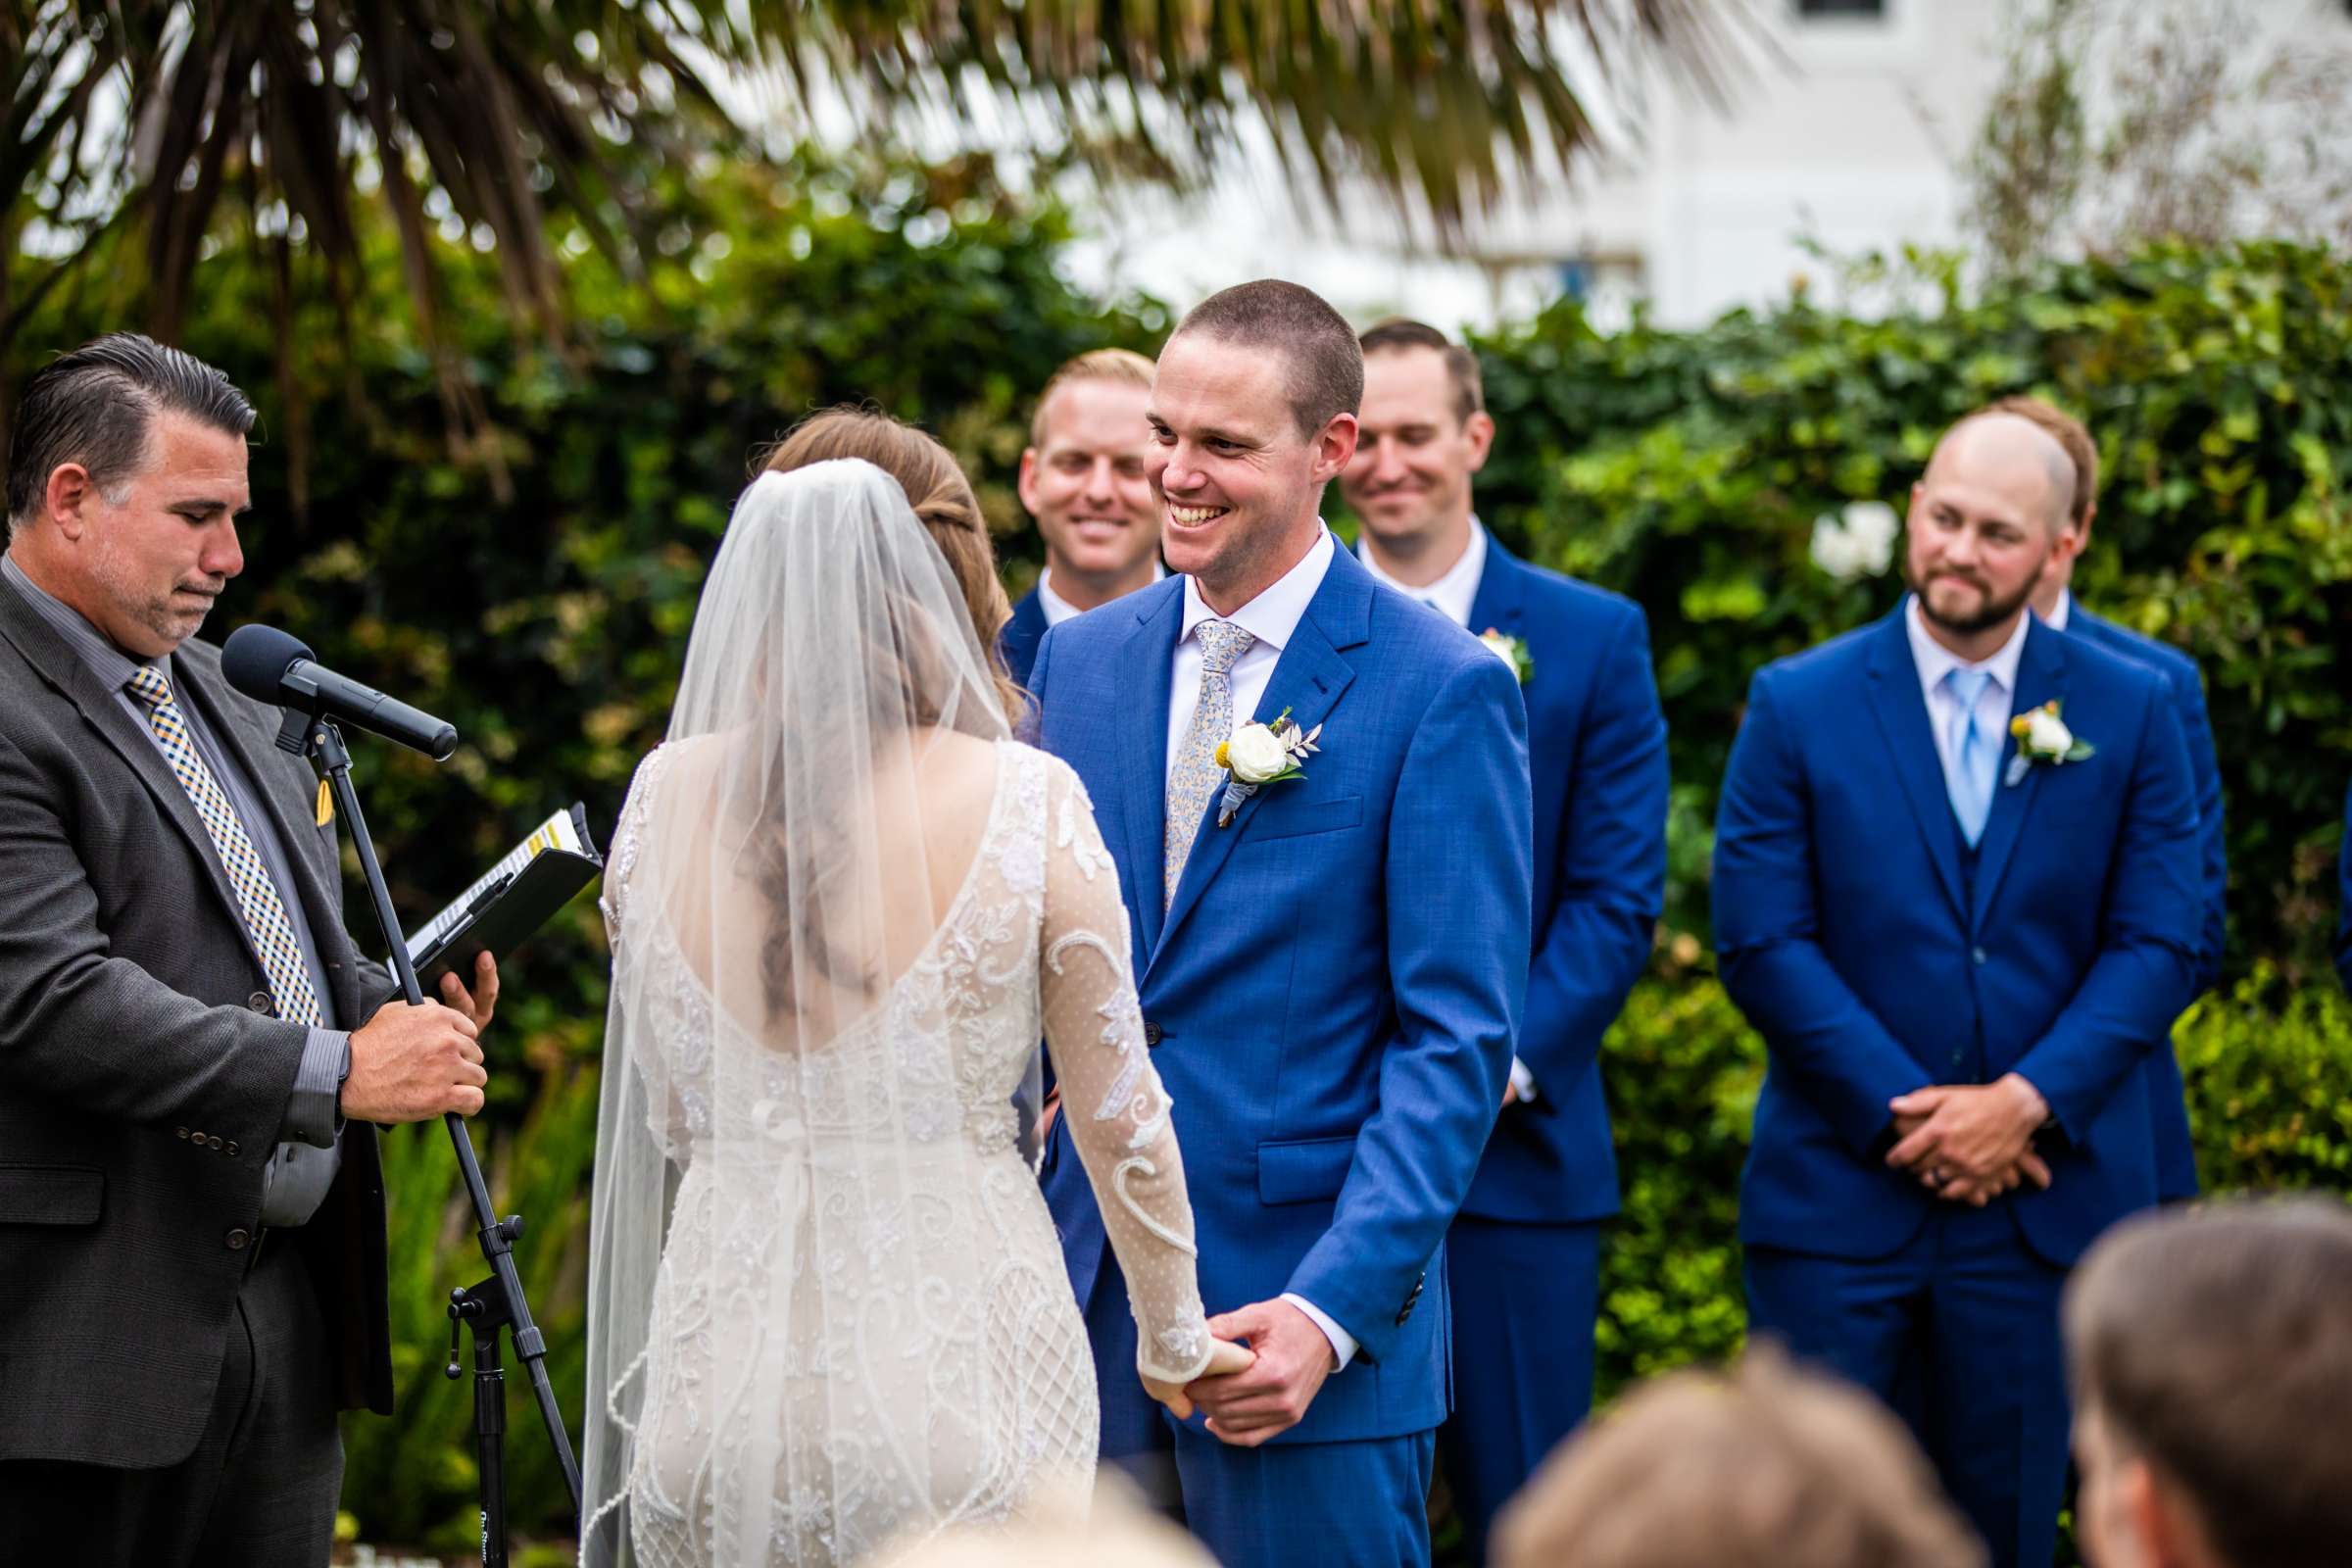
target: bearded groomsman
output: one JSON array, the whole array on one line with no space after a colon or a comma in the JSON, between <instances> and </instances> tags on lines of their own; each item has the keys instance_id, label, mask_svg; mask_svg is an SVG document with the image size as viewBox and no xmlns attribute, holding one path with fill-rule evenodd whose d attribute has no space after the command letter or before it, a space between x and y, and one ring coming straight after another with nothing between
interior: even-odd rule
<instances>
[{"instance_id":1,"label":"bearded groomsman","mask_svg":"<svg viewBox=\"0 0 2352 1568\"><path fill-rule=\"evenodd\" d=\"M1642 611L1628 600L1519 561L1489 535L1472 512L1472 483L1494 439L1475 356L1424 323L1392 319L1364 333L1365 390L1358 448L1339 483L1362 524L1361 558L1374 579L1433 607L1514 662L1524 684L1535 814L1532 953L1525 1020L1497 1124L1447 1243L1455 1332L1453 1412L1439 1434L1446 1472L1475 1558L1484 1561L1493 1517L1591 1406L1599 1223L1619 1209L1616 1172L1597 1058L1601 1039L1646 960L1662 903L1668 780L1665 735Z\"/></svg>"},{"instance_id":2,"label":"bearded groomsman","mask_svg":"<svg viewBox=\"0 0 2352 1568\"><path fill-rule=\"evenodd\" d=\"M1152 362L1131 351L1112 348L1087 352L1066 362L1049 378L1033 417L1030 444L1022 454L1016 487L1045 543L1047 560L1034 588L1017 603L999 642L1014 681L1026 687L1043 638L1053 626L1161 579L1158 514L1146 469L1150 432L1146 415L1153 374Z\"/></svg>"},{"instance_id":3,"label":"bearded groomsman","mask_svg":"<svg viewBox=\"0 0 2352 1568\"><path fill-rule=\"evenodd\" d=\"M1887 618L1757 673L1721 795L1713 906L1723 980L1770 1051L1740 1204L1751 1327L1873 1389L1904 1414L2001 1566L2049 1563L2067 1465L2068 1419L2057 1306L2066 1271L2102 1228L2158 1198L2145 1058L2194 991L2202 920L2195 791L2173 690L2155 669L2051 629L2027 612L2033 593L2075 543L2065 523L2075 473L2055 440L2017 415L1981 413L1946 432L1910 499L1906 567L1915 592Z\"/></svg>"},{"instance_id":4,"label":"bearded groomsman","mask_svg":"<svg viewBox=\"0 0 2352 1568\"><path fill-rule=\"evenodd\" d=\"M2071 594L2071 573L2087 542L2096 508L2099 454L2086 428L2073 416L2034 397L2010 397L1990 405L1990 411L2018 415L2052 436L2069 457L2074 478L2066 524L2073 545L2045 573L2032 600L2034 612L2052 627L2091 641L2112 653L2149 665L2167 676L2192 769L2199 812L2199 854L2204 914L2194 991L2201 994L2219 981L2227 919L2227 872L2224 805L2216 749L2196 662L2184 652L2090 613ZM2167 1203L2195 1198L2199 1186L2182 1081L2168 1030L2149 1052L2146 1068L2154 1131L2159 1196Z\"/></svg>"}]
</instances>

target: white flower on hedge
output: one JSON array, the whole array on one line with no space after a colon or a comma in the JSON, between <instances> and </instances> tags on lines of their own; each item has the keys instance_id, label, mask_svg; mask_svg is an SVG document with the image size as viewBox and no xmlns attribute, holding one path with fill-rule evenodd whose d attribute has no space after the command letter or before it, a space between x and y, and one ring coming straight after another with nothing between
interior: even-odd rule
<instances>
[{"instance_id":1,"label":"white flower on hedge","mask_svg":"<svg viewBox=\"0 0 2352 1568\"><path fill-rule=\"evenodd\" d=\"M1240 728L1226 745L1224 761L1236 778L1246 783L1261 784L1272 780L1293 766L1292 754L1284 739L1265 724L1252 722Z\"/></svg>"},{"instance_id":2,"label":"white flower on hedge","mask_svg":"<svg viewBox=\"0 0 2352 1568\"><path fill-rule=\"evenodd\" d=\"M1816 518L1810 542L1811 558L1825 572L1842 581L1883 574L1890 565L1900 521L1892 508L1882 502L1851 502L1837 514L1824 514Z\"/></svg>"}]
</instances>

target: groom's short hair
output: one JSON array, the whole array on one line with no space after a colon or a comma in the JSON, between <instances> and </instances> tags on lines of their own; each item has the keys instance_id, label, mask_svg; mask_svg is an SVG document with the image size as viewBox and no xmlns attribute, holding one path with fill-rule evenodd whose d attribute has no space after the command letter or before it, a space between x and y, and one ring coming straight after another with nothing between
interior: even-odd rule
<instances>
[{"instance_id":1,"label":"groom's short hair","mask_svg":"<svg viewBox=\"0 0 2352 1568\"><path fill-rule=\"evenodd\" d=\"M1286 384L1291 410L1302 436L1313 438L1335 416L1359 412L1363 390L1363 357L1353 330L1337 311L1310 289L1276 279L1261 279L1221 290L1184 316L1169 340L1195 332L1224 342L1270 346L1281 351L1290 365Z\"/></svg>"},{"instance_id":2,"label":"groom's short hair","mask_svg":"<svg viewBox=\"0 0 2352 1568\"><path fill-rule=\"evenodd\" d=\"M2131 1219L2107 1233L2083 1259L2065 1293L2064 1323L2078 1408L2094 1408L2120 1454L2142 1459L2189 1510L2223 1558L2233 1565L2341 1561L2352 1535L2352 1446L2340 1439L2345 1408L2352 1405L2352 1212L2338 1200L2310 1198L2280 1203L2243 1200Z\"/></svg>"}]
</instances>

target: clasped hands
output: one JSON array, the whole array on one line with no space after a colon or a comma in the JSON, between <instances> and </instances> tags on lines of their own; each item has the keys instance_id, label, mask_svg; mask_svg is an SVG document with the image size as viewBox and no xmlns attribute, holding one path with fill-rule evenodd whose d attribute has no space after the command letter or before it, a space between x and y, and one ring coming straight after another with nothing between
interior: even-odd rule
<instances>
[{"instance_id":1,"label":"clasped hands","mask_svg":"<svg viewBox=\"0 0 2352 1568\"><path fill-rule=\"evenodd\" d=\"M1298 1423L1336 1364L1332 1342L1312 1320L1291 1302L1278 1299L1250 1304L1208 1319L1208 1329L1216 1338L1207 1366L1189 1383L1181 1386L1144 1378L1146 1389L1181 1420L1190 1418L1196 1406L1206 1412L1208 1432L1229 1445L1254 1448Z\"/></svg>"},{"instance_id":2,"label":"clasped hands","mask_svg":"<svg viewBox=\"0 0 2352 1568\"><path fill-rule=\"evenodd\" d=\"M1896 1141L1886 1156L1888 1166L1909 1171L1940 1199L1979 1207L2029 1181L2041 1190L2050 1187L2052 1172L2032 1147L2033 1134L2049 1118L2044 1097L2024 1077L2011 1072L1990 1085L1934 1085L1889 1101Z\"/></svg>"}]
</instances>

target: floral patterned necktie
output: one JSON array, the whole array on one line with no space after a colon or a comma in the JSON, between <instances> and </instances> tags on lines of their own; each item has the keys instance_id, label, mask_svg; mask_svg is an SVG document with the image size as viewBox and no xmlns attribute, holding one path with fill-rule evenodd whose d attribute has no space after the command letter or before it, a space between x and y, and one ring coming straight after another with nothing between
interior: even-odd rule
<instances>
[{"instance_id":1,"label":"floral patterned necktie","mask_svg":"<svg viewBox=\"0 0 2352 1568\"><path fill-rule=\"evenodd\" d=\"M1199 622L1193 634L1201 643L1202 662L1199 700L1168 775L1163 849L1163 914L1169 906L1221 770L1213 760L1218 746L1231 738L1234 722L1231 671L1235 662L1256 641L1253 635L1238 625L1218 618Z\"/></svg>"}]
</instances>

